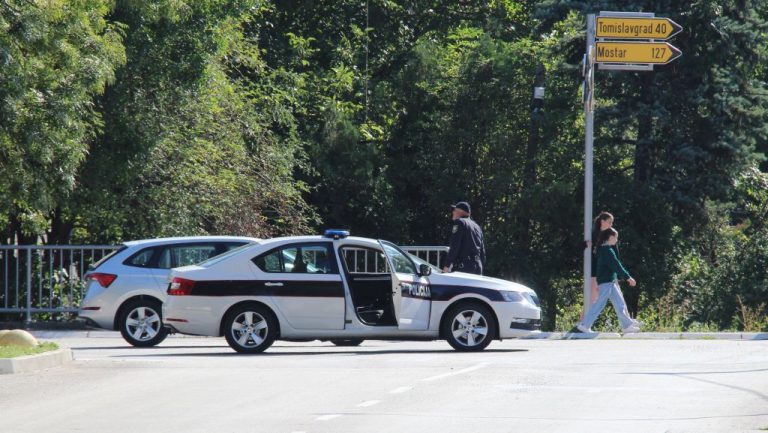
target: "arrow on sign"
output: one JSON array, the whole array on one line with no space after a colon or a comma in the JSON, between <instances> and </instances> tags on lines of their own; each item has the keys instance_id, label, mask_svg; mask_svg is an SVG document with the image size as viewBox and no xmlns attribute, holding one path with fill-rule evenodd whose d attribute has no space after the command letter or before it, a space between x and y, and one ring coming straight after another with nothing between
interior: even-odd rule
<instances>
[{"instance_id":1,"label":"arrow on sign","mask_svg":"<svg viewBox=\"0 0 768 433\"><path fill-rule=\"evenodd\" d=\"M665 42L596 42L597 53L596 58L596 63L619 63L642 64L667 64L681 56L682 52L677 48Z\"/></svg>"},{"instance_id":2,"label":"arrow on sign","mask_svg":"<svg viewBox=\"0 0 768 433\"><path fill-rule=\"evenodd\" d=\"M668 18L656 18L604 17L597 17L596 24L596 38L602 38L625 39L647 39L666 40L682 31L682 27Z\"/></svg>"}]
</instances>

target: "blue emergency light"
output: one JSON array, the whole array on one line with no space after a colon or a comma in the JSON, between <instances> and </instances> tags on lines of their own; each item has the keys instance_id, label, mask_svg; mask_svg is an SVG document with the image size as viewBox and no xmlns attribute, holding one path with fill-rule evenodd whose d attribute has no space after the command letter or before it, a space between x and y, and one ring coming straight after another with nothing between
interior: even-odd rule
<instances>
[{"instance_id":1,"label":"blue emergency light","mask_svg":"<svg viewBox=\"0 0 768 433\"><path fill-rule=\"evenodd\" d=\"M339 229L329 229L324 232L324 237L331 238L335 239L336 240L348 237L351 233L347 230Z\"/></svg>"}]
</instances>

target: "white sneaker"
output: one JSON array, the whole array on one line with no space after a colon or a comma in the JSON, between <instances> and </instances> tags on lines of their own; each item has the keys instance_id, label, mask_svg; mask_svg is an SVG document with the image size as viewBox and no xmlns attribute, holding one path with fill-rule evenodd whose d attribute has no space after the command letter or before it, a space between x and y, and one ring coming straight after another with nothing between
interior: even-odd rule
<instances>
[{"instance_id":1,"label":"white sneaker","mask_svg":"<svg viewBox=\"0 0 768 433\"><path fill-rule=\"evenodd\" d=\"M589 328L586 327L580 323L576 325L576 327L580 332L585 333L593 333L593 331Z\"/></svg>"},{"instance_id":2,"label":"white sneaker","mask_svg":"<svg viewBox=\"0 0 768 433\"><path fill-rule=\"evenodd\" d=\"M639 321L635 319L632 319L632 326L634 326L638 328L641 328L644 324L644 323Z\"/></svg>"},{"instance_id":3,"label":"white sneaker","mask_svg":"<svg viewBox=\"0 0 768 433\"><path fill-rule=\"evenodd\" d=\"M633 324L624 329L623 328L622 333L627 334L632 333L636 333L640 332L640 328L634 324Z\"/></svg>"}]
</instances>

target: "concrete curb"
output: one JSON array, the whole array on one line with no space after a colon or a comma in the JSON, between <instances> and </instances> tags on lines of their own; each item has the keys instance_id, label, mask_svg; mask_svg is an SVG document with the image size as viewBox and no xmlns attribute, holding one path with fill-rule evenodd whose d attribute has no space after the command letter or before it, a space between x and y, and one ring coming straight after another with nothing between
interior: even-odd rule
<instances>
[{"instance_id":1,"label":"concrete curb","mask_svg":"<svg viewBox=\"0 0 768 433\"><path fill-rule=\"evenodd\" d=\"M14 358L0 358L0 374L11 374L27 372L61 366L72 361L73 359L72 351L67 348L42 353Z\"/></svg>"},{"instance_id":2,"label":"concrete curb","mask_svg":"<svg viewBox=\"0 0 768 433\"><path fill-rule=\"evenodd\" d=\"M543 332L538 334L522 338L526 339L566 340L603 339L651 340L741 340L745 341L752 340L768 340L768 333L725 332L719 333L674 333L644 332L627 334L613 333L581 333L559 332Z\"/></svg>"},{"instance_id":3,"label":"concrete curb","mask_svg":"<svg viewBox=\"0 0 768 433\"><path fill-rule=\"evenodd\" d=\"M31 333L39 340L61 339L66 338L122 338L122 337L119 331L98 330L32 330Z\"/></svg>"}]
</instances>

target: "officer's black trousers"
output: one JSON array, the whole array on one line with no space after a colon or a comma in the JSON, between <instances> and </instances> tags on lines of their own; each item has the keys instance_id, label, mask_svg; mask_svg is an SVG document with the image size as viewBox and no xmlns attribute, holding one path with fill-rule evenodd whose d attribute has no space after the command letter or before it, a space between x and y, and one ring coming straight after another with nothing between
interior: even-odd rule
<instances>
[{"instance_id":1,"label":"officer's black trousers","mask_svg":"<svg viewBox=\"0 0 768 433\"><path fill-rule=\"evenodd\" d=\"M483 273L483 268L482 263L478 260L466 260L458 263L458 265L454 271L482 275Z\"/></svg>"}]
</instances>

